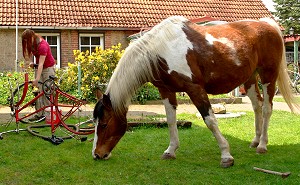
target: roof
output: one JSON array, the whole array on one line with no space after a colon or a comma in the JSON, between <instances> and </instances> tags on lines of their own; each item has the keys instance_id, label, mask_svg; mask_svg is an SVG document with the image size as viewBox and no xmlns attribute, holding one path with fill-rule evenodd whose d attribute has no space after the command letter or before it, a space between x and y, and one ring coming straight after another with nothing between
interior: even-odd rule
<instances>
[{"instance_id":1,"label":"roof","mask_svg":"<svg viewBox=\"0 0 300 185\"><path fill-rule=\"evenodd\" d=\"M66 1L58 0L18 0L19 14L19 18L18 25L26 27L37 27L44 28L48 27L57 28L101 28L140 29L146 27L152 27L169 16L178 15L184 16L189 19L195 19L200 17L207 16L220 20L230 22L243 19L258 19L264 17L270 17L272 16L261 0L163 0L165 1L157 0L70 0ZM16 26L16 0L0 0L0 26Z\"/></svg>"}]
</instances>

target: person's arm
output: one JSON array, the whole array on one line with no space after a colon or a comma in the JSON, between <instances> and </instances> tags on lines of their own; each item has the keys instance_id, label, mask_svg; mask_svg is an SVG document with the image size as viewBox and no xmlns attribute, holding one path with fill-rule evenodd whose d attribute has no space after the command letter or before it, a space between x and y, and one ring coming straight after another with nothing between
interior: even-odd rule
<instances>
[{"instance_id":1,"label":"person's arm","mask_svg":"<svg viewBox=\"0 0 300 185\"><path fill-rule=\"evenodd\" d=\"M32 57L30 57L27 55L24 57L25 61L25 68L31 67L32 69L33 67Z\"/></svg>"},{"instance_id":2,"label":"person's arm","mask_svg":"<svg viewBox=\"0 0 300 185\"><path fill-rule=\"evenodd\" d=\"M38 68L36 72L36 76L35 80L32 81L33 85L37 87L38 86L38 82L40 79L43 68L43 67L45 60L46 56L44 55L40 55L39 59L39 63Z\"/></svg>"}]
</instances>

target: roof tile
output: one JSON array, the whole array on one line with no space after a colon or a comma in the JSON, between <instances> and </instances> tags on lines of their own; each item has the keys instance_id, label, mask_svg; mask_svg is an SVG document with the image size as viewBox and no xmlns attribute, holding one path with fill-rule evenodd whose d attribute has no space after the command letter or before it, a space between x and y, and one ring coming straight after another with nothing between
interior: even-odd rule
<instances>
[{"instance_id":1,"label":"roof tile","mask_svg":"<svg viewBox=\"0 0 300 185\"><path fill-rule=\"evenodd\" d=\"M76 27L121 28L139 29L145 27L151 27L167 17L174 15L181 15L191 19L207 16L220 20L229 22L244 19L258 19L264 17L270 17L272 16L261 0L237 0L233 1L223 0L167 0L163 1L159 0L74 0L70 1L52 0L21 0L18 5L19 9L19 26L31 26ZM0 26L15 26L15 14L16 0L0 0Z\"/></svg>"}]
</instances>

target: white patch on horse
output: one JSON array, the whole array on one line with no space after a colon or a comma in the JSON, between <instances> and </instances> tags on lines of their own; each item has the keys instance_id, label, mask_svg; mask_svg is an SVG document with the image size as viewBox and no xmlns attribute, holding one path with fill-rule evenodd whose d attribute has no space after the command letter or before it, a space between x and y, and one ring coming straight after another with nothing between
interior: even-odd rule
<instances>
[{"instance_id":1,"label":"white patch on horse","mask_svg":"<svg viewBox=\"0 0 300 185\"><path fill-rule=\"evenodd\" d=\"M252 105L255 111L257 108L257 106L262 106L262 102L260 101L259 100L257 96L257 93L255 89L255 84L252 84L250 88L247 90L247 94L246 95L251 99L252 103Z\"/></svg>"},{"instance_id":2,"label":"white patch on horse","mask_svg":"<svg viewBox=\"0 0 300 185\"><path fill-rule=\"evenodd\" d=\"M223 37L219 38L215 38L215 37L208 33L205 34L205 39L206 39L209 45L213 45L215 41L216 42L219 42L225 45L230 48L232 57L233 57L235 64L239 66L240 64L241 66L241 62L237 57L236 52L236 48L234 46L234 42L229 40L228 38Z\"/></svg>"},{"instance_id":3,"label":"white patch on horse","mask_svg":"<svg viewBox=\"0 0 300 185\"><path fill-rule=\"evenodd\" d=\"M179 146L179 141L177 125L176 116L176 108L172 105L170 104L169 99L164 99L163 102L165 106L165 109L167 117L167 121L169 129L170 137L170 142L169 146L165 152L163 153L167 153L173 155L171 156L175 156L175 152L176 150Z\"/></svg>"},{"instance_id":4,"label":"white patch on horse","mask_svg":"<svg viewBox=\"0 0 300 185\"><path fill-rule=\"evenodd\" d=\"M97 125L98 125L96 120L95 130L94 137L92 152L92 156L95 158L96 158L95 153L95 151L98 139L97 132Z\"/></svg>"},{"instance_id":5,"label":"white patch on horse","mask_svg":"<svg viewBox=\"0 0 300 185\"><path fill-rule=\"evenodd\" d=\"M268 112L272 111L272 106L269 101L269 94L267 92L267 88L270 83L267 83L262 85L264 100L264 101L263 105L264 103L263 110L264 112Z\"/></svg>"},{"instance_id":6,"label":"white patch on horse","mask_svg":"<svg viewBox=\"0 0 300 185\"><path fill-rule=\"evenodd\" d=\"M169 28L171 33L175 35L177 35L170 40L169 39L168 47L166 48L160 48L158 55L166 61L169 68L168 72L169 74L173 71L175 71L188 77L191 79L192 77L192 72L186 58L187 53L189 49L193 50L193 45L190 40L187 39L187 36L182 29L184 27L183 22L176 22L176 24L174 24ZM162 38L160 37L158 36L158 38Z\"/></svg>"},{"instance_id":7,"label":"white patch on horse","mask_svg":"<svg viewBox=\"0 0 300 185\"><path fill-rule=\"evenodd\" d=\"M209 113L208 111L209 115L205 117L204 116L204 120L207 126L210 127L212 125L217 125L217 120L214 114L212 109L209 109Z\"/></svg>"}]
</instances>

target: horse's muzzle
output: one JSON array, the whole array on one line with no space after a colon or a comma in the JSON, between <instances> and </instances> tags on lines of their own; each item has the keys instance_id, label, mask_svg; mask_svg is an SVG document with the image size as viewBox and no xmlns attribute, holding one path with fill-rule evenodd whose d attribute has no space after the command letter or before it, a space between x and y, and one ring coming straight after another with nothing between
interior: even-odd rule
<instances>
[{"instance_id":1,"label":"horse's muzzle","mask_svg":"<svg viewBox=\"0 0 300 185\"><path fill-rule=\"evenodd\" d=\"M95 153L93 157L95 161L96 160L100 159L107 160L111 157L111 153L105 154L101 156L101 155Z\"/></svg>"}]
</instances>

